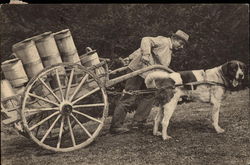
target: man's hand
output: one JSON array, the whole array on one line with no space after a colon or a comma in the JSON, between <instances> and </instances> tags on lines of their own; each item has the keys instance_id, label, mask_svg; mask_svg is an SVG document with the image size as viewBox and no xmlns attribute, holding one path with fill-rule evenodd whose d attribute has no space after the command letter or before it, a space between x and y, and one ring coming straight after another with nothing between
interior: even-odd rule
<instances>
[{"instance_id":1,"label":"man's hand","mask_svg":"<svg viewBox=\"0 0 250 165\"><path fill-rule=\"evenodd\" d=\"M150 58L149 60L150 54L147 55L143 55L141 59L141 60L144 64L149 65L150 63Z\"/></svg>"},{"instance_id":2,"label":"man's hand","mask_svg":"<svg viewBox=\"0 0 250 165\"><path fill-rule=\"evenodd\" d=\"M122 65L126 66L130 63L130 59L131 58L127 57L123 59L121 58L118 59L124 64Z\"/></svg>"},{"instance_id":3,"label":"man's hand","mask_svg":"<svg viewBox=\"0 0 250 165\"><path fill-rule=\"evenodd\" d=\"M123 59L124 61L125 66L129 64L131 60L129 57L127 57Z\"/></svg>"}]
</instances>

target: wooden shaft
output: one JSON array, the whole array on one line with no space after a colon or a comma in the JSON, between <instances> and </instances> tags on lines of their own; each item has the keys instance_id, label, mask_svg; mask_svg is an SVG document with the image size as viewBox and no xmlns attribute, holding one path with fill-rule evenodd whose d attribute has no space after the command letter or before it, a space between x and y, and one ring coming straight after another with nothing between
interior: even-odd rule
<instances>
[{"instance_id":1,"label":"wooden shaft","mask_svg":"<svg viewBox=\"0 0 250 165\"><path fill-rule=\"evenodd\" d=\"M138 75L151 70L158 69L168 72L173 73L171 72L175 72L173 70L167 67L160 65L151 65L153 66L149 66L145 68L140 69L124 75L113 79L108 81L107 81L105 86L108 87L112 86L123 81Z\"/></svg>"},{"instance_id":2,"label":"wooden shaft","mask_svg":"<svg viewBox=\"0 0 250 165\"><path fill-rule=\"evenodd\" d=\"M114 70L108 73L111 74L116 74L117 73L125 70L128 69L128 66L124 66L126 67L119 68Z\"/></svg>"}]
</instances>

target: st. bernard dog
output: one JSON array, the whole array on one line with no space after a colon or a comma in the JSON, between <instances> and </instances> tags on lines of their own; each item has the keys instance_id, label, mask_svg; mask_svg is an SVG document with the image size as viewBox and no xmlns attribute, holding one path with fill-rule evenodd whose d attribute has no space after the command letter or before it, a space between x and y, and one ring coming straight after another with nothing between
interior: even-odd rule
<instances>
[{"instance_id":1,"label":"st. bernard dog","mask_svg":"<svg viewBox=\"0 0 250 165\"><path fill-rule=\"evenodd\" d=\"M169 121L177 105L180 100L185 101L199 101L213 104L212 113L212 124L215 129L217 133L223 133L224 129L221 128L218 123L219 119L219 114L221 102L225 97L226 90L234 89L240 86L245 78L246 65L239 61L233 60L222 65L211 69L203 70L182 71L182 72L167 73L163 71L156 71L149 73L145 79L145 83L148 88L157 88L156 96L155 97L156 101L156 105L159 109L159 110L154 120L153 134L157 136L162 136L163 140L171 139L167 132ZM160 121L162 125L162 130L161 133L158 129Z\"/></svg>"}]
</instances>

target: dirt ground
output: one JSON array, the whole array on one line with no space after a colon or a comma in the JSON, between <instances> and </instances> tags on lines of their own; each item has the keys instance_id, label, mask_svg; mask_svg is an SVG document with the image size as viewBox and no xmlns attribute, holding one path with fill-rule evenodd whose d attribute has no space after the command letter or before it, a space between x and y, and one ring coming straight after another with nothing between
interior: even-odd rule
<instances>
[{"instance_id":1,"label":"dirt ground","mask_svg":"<svg viewBox=\"0 0 250 165\"><path fill-rule=\"evenodd\" d=\"M155 164L182 165L245 165L250 164L250 149L248 145L250 144L249 118L249 90L237 92L232 92L224 101L221 107L220 120L220 125L227 131L222 134L217 134L211 126L210 113L210 104L192 103L179 105L170 122L169 133L174 139L164 141L159 137L152 136L153 118L156 111L152 111L148 121L149 125L147 129L134 131L129 133L120 135L112 135L108 133L111 118L109 117L102 132L91 145L76 151L65 153L55 153L42 149L30 140L16 133L10 128L2 127L1 134L1 165L51 165L58 164L62 165L73 164L81 165L90 164L135 165ZM126 125L131 122L133 114L127 116Z\"/></svg>"}]
</instances>

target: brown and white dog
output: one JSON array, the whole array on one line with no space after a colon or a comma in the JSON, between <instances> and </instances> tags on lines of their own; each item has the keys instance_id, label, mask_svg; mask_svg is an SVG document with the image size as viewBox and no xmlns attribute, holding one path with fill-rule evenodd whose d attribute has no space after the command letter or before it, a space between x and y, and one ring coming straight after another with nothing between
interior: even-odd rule
<instances>
[{"instance_id":1,"label":"brown and white dog","mask_svg":"<svg viewBox=\"0 0 250 165\"><path fill-rule=\"evenodd\" d=\"M245 75L246 65L239 61L234 60L226 63L222 65L211 69L205 70L200 70L186 71L170 73L171 74L161 71L157 71L149 73L145 79L146 86L149 88L155 88L159 89L156 95L156 102L159 110L155 118L154 123L153 134L157 136L162 136L163 140L171 138L167 132L169 121L180 99L205 102L213 104L212 113L212 123L217 133L222 133L225 131L218 125L219 119L219 114L221 102L225 97L225 92L230 89L234 89L241 85L242 81L245 79ZM201 84L191 85L184 85L193 82L201 82ZM157 130L161 121L162 127L162 131ZM203 84L202 82L208 82ZM192 90L189 90L191 86Z\"/></svg>"}]
</instances>

